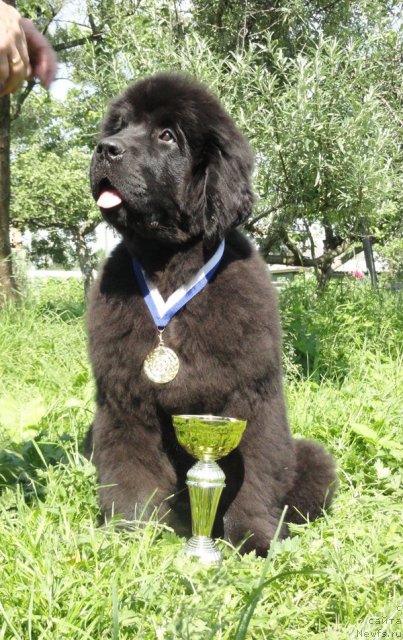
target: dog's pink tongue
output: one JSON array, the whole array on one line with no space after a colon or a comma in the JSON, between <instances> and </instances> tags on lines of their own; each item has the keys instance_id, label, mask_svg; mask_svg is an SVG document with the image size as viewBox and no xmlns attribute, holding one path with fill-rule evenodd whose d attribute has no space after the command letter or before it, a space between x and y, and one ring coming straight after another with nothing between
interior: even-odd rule
<instances>
[{"instance_id":1,"label":"dog's pink tongue","mask_svg":"<svg viewBox=\"0 0 403 640\"><path fill-rule=\"evenodd\" d=\"M122 203L122 199L118 192L114 190L109 190L107 189L102 192L99 197L97 201L97 205L102 208L108 209L116 206Z\"/></svg>"}]
</instances>

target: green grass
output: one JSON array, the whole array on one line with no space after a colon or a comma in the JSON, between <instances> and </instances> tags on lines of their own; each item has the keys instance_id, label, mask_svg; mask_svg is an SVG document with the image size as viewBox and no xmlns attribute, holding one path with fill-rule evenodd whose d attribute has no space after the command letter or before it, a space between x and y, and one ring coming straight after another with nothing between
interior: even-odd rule
<instances>
[{"instance_id":1,"label":"green grass","mask_svg":"<svg viewBox=\"0 0 403 640\"><path fill-rule=\"evenodd\" d=\"M397 298L388 293L375 300L367 289L339 292L311 300L312 317L306 304L310 285L295 284L282 294L286 354L287 392L290 420L294 434L323 441L337 459L340 485L333 507L322 519L293 528L293 537L274 544L268 562L251 555L240 557L236 551L224 545L225 559L219 571L197 570L180 558L181 540L154 518L144 527L126 531L97 527L98 510L94 467L81 455L81 442L93 411L93 387L87 357L81 293L76 284L51 284L34 292L19 308L4 308L0 313L0 474L3 486L0 497L0 639L58 640L151 639L171 640L311 639L396 638L403 636L402 553L402 359L397 350L402 341ZM304 369L304 347L298 339L308 329L320 347L318 370ZM355 340L351 343L342 328L348 328L353 308ZM289 305L304 308L299 325Z\"/></svg>"}]
</instances>

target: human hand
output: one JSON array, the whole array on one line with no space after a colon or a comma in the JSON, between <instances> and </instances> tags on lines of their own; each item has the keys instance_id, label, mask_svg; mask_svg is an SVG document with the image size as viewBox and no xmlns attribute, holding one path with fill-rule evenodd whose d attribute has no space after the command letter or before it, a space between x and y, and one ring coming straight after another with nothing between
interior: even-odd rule
<instances>
[{"instance_id":1,"label":"human hand","mask_svg":"<svg viewBox=\"0 0 403 640\"><path fill-rule=\"evenodd\" d=\"M25 35L21 25L21 18L18 12L12 7L0 0L0 95L4 95L16 91L26 78L30 75L32 70L30 65Z\"/></svg>"},{"instance_id":2,"label":"human hand","mask_svg":"<svg viewBox=\"0 0 403 640\"><path fill-rule=\"evenodd\" d=\"M37 77L45 88L48 88L55 75L57 66L56 55L44 36L39 32L31 21L21 17L13 7L0 0L0 96L15 92L27 78Z\"/></svg>"},{"instance_id":3,"label":"human hand","mask_svg":"<svg viewBox=\"0 0 403 640\"><path fill-rule=\"evenodd\" d=\"M57 59L56 54L46 39L36 28L32 21L22 17L21 22L24 31L28 49L29 56L29 60L31 67L31 76L39 79L43 87L48 89L56 74L57 66Z\"/></svg>"}]
</instances>

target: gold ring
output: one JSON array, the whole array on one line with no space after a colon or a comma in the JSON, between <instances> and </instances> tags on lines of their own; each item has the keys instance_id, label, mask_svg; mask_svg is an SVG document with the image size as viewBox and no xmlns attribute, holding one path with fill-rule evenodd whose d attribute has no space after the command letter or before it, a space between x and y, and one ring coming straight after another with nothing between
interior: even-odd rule
<instances>
[{"instance_id":1,"label":"gold ring","mask_svg":"<svg viewBox=\"0 0 403 640\"><path fill-rule=\"evenodd\" d=\"M17 56L19 57L15 57L10 60L10 65L13 66L17 66L21 61L21 57Z\"/></svg>"}]
</instances>

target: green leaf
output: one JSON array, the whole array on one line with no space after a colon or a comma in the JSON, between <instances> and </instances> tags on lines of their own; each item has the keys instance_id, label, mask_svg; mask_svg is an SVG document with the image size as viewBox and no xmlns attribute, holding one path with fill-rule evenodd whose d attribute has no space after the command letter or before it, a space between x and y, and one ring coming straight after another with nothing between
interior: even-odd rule
<instances>
[{"instance_id":1,"label":"green leaf","mask_svg":"<svg viewBox=\"0 0 403 640\"><path fill-rule=\"evenodd\" d=\"M386 449L397 456L400 457L403 452L403 445L396 441L380 436L376 431L365 425L358 423L354 423L351 427L352 431L377 445Z\"/></svg>"},{"instance_id":2,"label":"green leaf","mask_svg":"<svg viewBox=\"0 0 403 640\"><path fill-rule=\"evenodd\" d=\"M375 431L366 425L358 423L352 423L351 430L355 433L365 438L374 442L379 443L380 438L376 431Z\"/></svg>"},{"instance_id":3,"label":"green leaf","mask_svg":"<svg viewBox=\"0 0 403 640\"><path fill-rule=\"evenodd\" d=\"M40 396L35 397L28 402L17 399L11 396L3 396L0 400L0 427L5 431L8 438L14 441L19 442L31 438L37 434L39 425L46 414L47 410L43 400Z\"/></svg>"}]
</instances>

